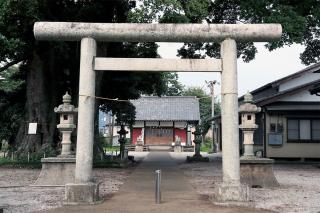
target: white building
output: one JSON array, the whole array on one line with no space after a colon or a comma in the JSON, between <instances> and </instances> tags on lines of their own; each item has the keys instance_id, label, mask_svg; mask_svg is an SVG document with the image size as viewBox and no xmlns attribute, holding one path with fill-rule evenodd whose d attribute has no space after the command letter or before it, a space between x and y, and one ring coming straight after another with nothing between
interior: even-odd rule
<instances>
[{"instance_id":1,"label":"white building","mask_svg":"<svg viewBox=\"0 0 320 213\"><path fill-rule=\"evenodd\" d=\"M251 92L255 103L262 108L262 112L257 114L257 123L259 127L255 132L254 138L255 146L255 150L262 150L265 157L274 158L320 158L320 97L315 94L314 89L319 88L320 80L320 62L293 74L267 84ZM215 118L219 128L218 133L221 132L220 124L220 117ZM239 104L243 101L243 97L239 97ZM219 133L218 135L218 141L222 141ZM240 144L242 140L240 133Z\"/></svg>"}]
</instances>

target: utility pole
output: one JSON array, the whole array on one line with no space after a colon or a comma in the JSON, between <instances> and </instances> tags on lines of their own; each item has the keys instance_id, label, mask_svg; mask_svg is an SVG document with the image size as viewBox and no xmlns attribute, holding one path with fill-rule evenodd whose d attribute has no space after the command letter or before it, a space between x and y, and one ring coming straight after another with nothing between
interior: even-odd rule
<instances>
[{"instance_id":1,"label":"utility pole","mask_svg":"<svg viewBox=\"0 0 320 213\"><path fill-rule=\"evenodd\" d=\"M211 96L212 102L211 107L212 105L212 111L211 116L213 119L214 115L215 98L214 95L214 87L217 82L215 79L214 81L205 82L209 85L208 86L210 89ZM216 140L215 142L215 121L213 120L211 121L212 135L212 141L213 139L212 147L212 151L214 152L218 152L219 150L219 146L217 142Z\"/></svg>"}]
</instances>

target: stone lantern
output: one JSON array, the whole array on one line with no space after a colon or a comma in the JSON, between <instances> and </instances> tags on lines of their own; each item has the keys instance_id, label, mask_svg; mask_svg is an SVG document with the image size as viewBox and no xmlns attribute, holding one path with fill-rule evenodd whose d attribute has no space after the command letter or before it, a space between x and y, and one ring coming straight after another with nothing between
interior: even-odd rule
<instances>
[{"instance_id":1,"label":"stone lantern","mask_svg":"<svg viewBox=\"0 0 320 213\"><path fill-rule=\"evenodd\" d=\"M195 155L193 156L201 157L200 151L202 139L202 134L200 129L199 126L197 126L195 131L191 134L194 134L195 138L193 142L195 143Z\"/></svg>"},{"instance_id":2,"label":"stone lantern","mask_svg":"<svg viewBox=\"0 0 320 213\"><path fill-rule=\"evenodd\" d=\"M121 124L121 129L116 133L118 133L120 137L118 141L119 141L120 145L120 156L121 160L124 160L125 158L125 149L126 137L126 133L127 135L128 131L126 131L123 124Z\"/></svg>"},{"instance_id":3,"label":"stone lantern","mask_svg":"<svg viewBox=\"0 0 320 213\"><path fill-rule=\"evenodd\" d=\"M68 183L73 183L75 180L75 166L76 160L75 156L71 154L71 132L77 127L74 123L75 114L79 111L71 104L71 97L67 91L63 98L63 104L59 105L58 107L54 108L54 112L60 114L60 123L56 126L62 134L62 150L60 155L56 157L41 158L42 165L42 169L40 174L34 185L42 186L40 185L48 186L50 185L55 186L62 186Z\"/></svg>"},{"instance_id":4,"label":"stone lantern","mask_svg":"<svg viewBox=\"0 0 320 213\"><path fill-rule=\"evenodd\" d=\"M261 108L253 104L253 97L249 92L244 95L244 103L240 105L239 110L240 115L241 113L241 125L239 126L243 133L244 155L240 159L240 169L241 175L240 179L242 184L246 184L251 187L273 187L280 186L274 175L273 166L274 160L266 158L259 158L254 155L253 147L254 143L253 136L255 130L259 127L255 123L255 114L261 111Z\"/></svg>"},{"instance_id":5,"label":"stone lantern","mask_svg":"<svg viewBox=\"0 0 320 213\"><path fill-rule=\"evenodd\" d=\"M194 134L195 138L193 141L195 144L195 153L192 157L188 156L187 157L187 162L208 162L209 160L209 158L208 157L204 157L200 154L200 150L202 141L202 133L200 128L198 124L196 127L196 130L191 134Z\"/></svg>"},{"instance_id":6,"label":"stone lantern","mask_svg":"<svg viewBox=\"0 0 320 213\"><path fill-rule=\"evenodd\" d=\"M74 119L76 112L77 114L78 109L74 107L71 103L71 96L70 96L67 91L66 93L63 97L63 104L59 105L58 107L54 108L54 112L60 114L60 124L57 125L57 127L62 134L62 140L61 145L62 143L62 149L60 157L67 157L71 156L71 134L76 127L74 123Z\"/></svg>"},{"instance_id":7,"label":"stone lantern","mask_svg":"<svg viewBox=\"0 0 320 213\"><path fill-rule=\"evenodd\" d=\"M261 108L253 104L253 99L252 95L248 92L248 93L244 95L244 103L240 106L239 111L241 115L241 122L240 129L241 129L243 133L244 155L246 157L254 157L253 146L254 143L253 138L254 131L259 127L255 123L255 114L261 111Z\"/></svg>"}]
</instances>

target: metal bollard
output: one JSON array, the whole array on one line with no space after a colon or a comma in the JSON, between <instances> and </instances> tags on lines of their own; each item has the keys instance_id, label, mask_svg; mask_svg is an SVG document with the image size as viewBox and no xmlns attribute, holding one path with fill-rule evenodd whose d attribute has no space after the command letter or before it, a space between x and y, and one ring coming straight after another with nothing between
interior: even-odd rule
<instances>
[{"instance_id":1,"label":"metal bollard","mask_svg":"<svg viewBox=\"0 0 320 213\"><path fill-rule=\"evenodd\" d=\"M30 161L30 153L28 151L27 158L29 164Z\"/></svg>"},{"instance_id":2,"label":"metal bollard","mask_svg":"<svg viewBox=\"0 0 320 213\"><path fill-rule=\"evenodd\" d=\"M155 196L156 204L160 204L161 202L161 170L157 170L155 171L156 175L156 185Z\"/></svg>"}]
</instances>

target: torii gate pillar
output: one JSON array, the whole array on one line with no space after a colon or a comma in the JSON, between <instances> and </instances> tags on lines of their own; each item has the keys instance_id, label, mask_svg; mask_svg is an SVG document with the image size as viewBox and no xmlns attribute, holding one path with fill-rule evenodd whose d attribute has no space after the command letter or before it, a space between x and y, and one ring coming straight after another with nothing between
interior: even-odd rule
<instances>
[{"instance_id":1,"label":"torii gate pillar","mask_svg":"<svg viewBox=\"0 0 320 213\"><path fill-rule=\"evenodd\" d=\"M215 197L217 200L228 201L226 200L241 201L246 201L248 198L248 194L249 190L248 187L240 184L240 175L239 152L239 138L238 107L238 92L237 69L237 49L235 40L231 39L226 39L221 44L222 75L221 76L221 108L222 130L222 150L223 158L222 162L223 182L218 188Z\"/></svg>"},{"instance_id":2,"label":"torii gate pillar","mask_svg":"<svg viewBox=\"0 0 320 213\"><path fill-rule=\"evenodd\" d=\"M281 25L277 24L125 24L83 23L61 22L37 22L34 26L34 32L36 39L41 40L81 41L81 53L80 70L78 128L76 162L75 183L66 184L66 203L96 203L99 199L98 184L92 180L92 167L94 131L94 122L95 70L126 71L191 71L208 71L209 65L215 71L222 72L221 86L222 100L222 140L223 184L217 188L216 199L224 201L244 201L248 199L248 188L240 184L239 132L238 115L237 54L236 41L244 41L263 42L275 40L281 37L282 31ZM221 60L212 61L207 59L176 61L165 63L158 61L163 59L132 59L110 59L96 58L96 41L117 42L204 42L211 42L216 41L221 42ZM118 61L119 65L115 65L113 61ZM125 61L122 65L119 61Z\"/></svg>"}]
</instances>

